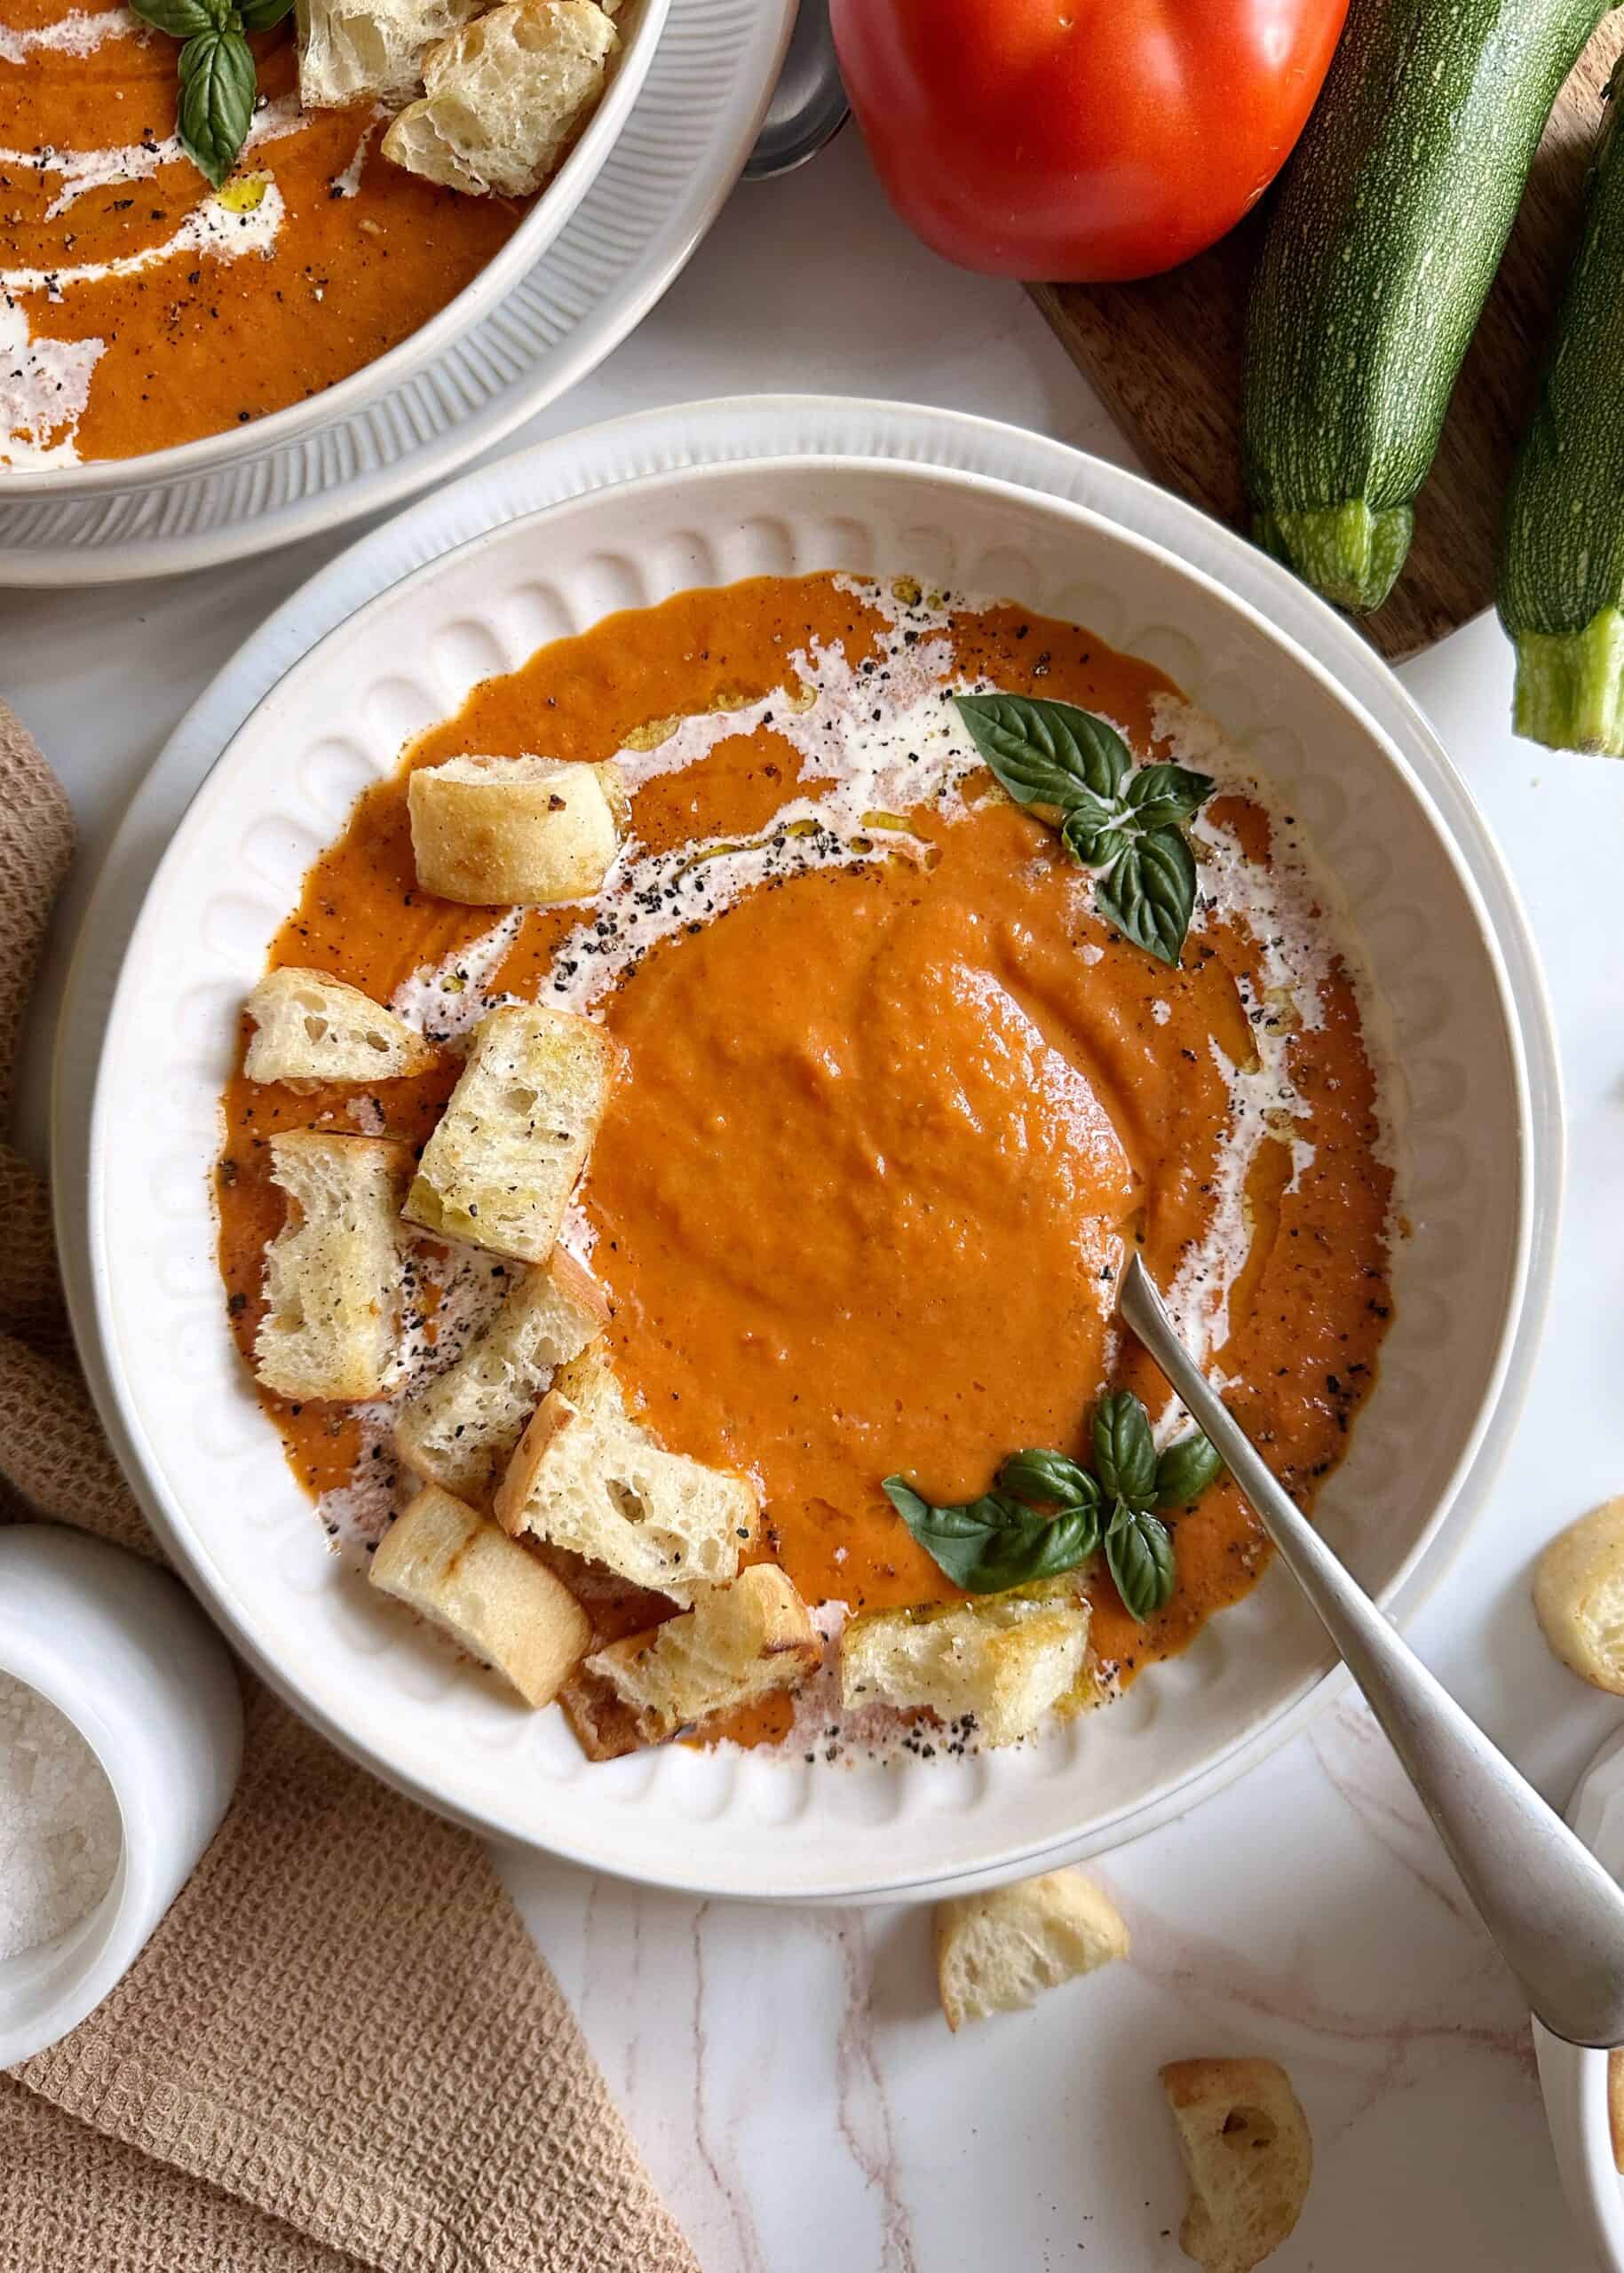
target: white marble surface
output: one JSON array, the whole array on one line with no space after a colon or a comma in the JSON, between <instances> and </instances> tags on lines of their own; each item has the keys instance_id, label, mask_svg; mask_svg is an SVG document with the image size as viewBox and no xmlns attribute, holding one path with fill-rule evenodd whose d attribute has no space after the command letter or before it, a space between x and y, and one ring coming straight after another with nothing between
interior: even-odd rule
<instances>
[{"instance_id":1,"label":"white marble surface","mask_svg":"<svg viewBox=\"0 0 1624 2273\"><path fill-rule=\"evenodd\" d=\"M1542 2125L1524 2012L1367 1718L1347 1707L1204 1809L1100 1866L1134 1929L1134 1961L953 2039L934 2008L925 1913L769 1912L649 1895L522 1857L503 1865L536 1936L570 1992L644 2151L709 2273L980 2273L983 2268L1173 2269L1183 2185L1154 2079L1159 2061L1191 2053L1269 2052L1289 2065L1316 2132L1317 2176L1299 2230L1271 2262L1282 2273L1529 2272L1580 2266ZM1618 1714L1549 1660L1527 1609L1528 1564L1551 1529L1624 1484L1615 1381L1624 1257L1624 1036L1615 940L1624 824L1624 767L1541 756L1508 736L1509 657L1493 624L1477 623L1407 671L1509 853L1547 964L1569 1084L1572 1184L1551 1328L1523 1429L1490 1512L1411 1632L1428 1660L1557 1800ZM1105 417L1015 289L958 275L913 246L887 215L851 135L796 178L737 192L717 228L660 308L600 371L529 430L535 437L665 400L780 386L909 397L1000 416L1121 457ZM85 844L31 1035L21 1132L43 1156L51 1018L77 907L121 806L184 709L250 626L343 543L341 537L201 576L80 594L0 594L0 689L39 735L73 793Z\"/></svg>"}]
</instances>

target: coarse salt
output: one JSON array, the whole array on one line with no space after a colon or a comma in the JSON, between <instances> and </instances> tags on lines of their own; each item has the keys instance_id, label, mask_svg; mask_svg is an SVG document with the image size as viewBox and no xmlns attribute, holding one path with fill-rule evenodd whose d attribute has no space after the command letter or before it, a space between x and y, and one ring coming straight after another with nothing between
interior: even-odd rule
<instances>
[{"instance_id":1,"label":"coarse salt","mask_svg":"<svg viewBox=\"0 0 1624 2273\"><path fill-rule=\"evenodd\" d=\"M0 1960L64 1934L99 1902L113 1881L122 1840L119 1810L106 1774L84 1739L60 1712L36 1690L0 1671Z\"/></svg>"}]
</instances>

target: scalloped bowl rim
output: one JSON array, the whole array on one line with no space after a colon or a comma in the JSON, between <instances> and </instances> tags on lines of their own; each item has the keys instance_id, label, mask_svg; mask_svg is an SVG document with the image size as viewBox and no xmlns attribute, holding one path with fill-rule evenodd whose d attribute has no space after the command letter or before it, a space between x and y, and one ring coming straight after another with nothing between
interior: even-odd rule
<instances>
[{"instance_id":1,"label":"scalloped bowl rim","mask_svg":"<svg viewBox=\"0 0 1624 2273\"><path fill-rule=\"evenodd\" d=\"M1090 1851L1165 1818L1170 1800L1187 1786L1206 1784L1232 1754L1257 1754L1288 1728L1332 1669L1328 1652L1248 1729L1137 1794L1132 1803L1087 1828L984 1853L953 1868L806 1878L802 1873L743 1885L669 1857L661 1862L608 1858L564 1825L550 1826L544 1837L497 1808L472 1805L434 1777L423 1778L293 1678L261 1644L253 1620L221 1585L202 1536L154 1476L144 1421L131 1398L110 1312L104 1191L108 1144L108 1070L131 962L168 870L181 859L187 831L229 769L218 764L201 787L154 880L120 983L98 1074L91 1143L91 1252L97 1309L109 1382L124 1427L142 1455L144 1498L176 1553L238 1641L309 1717L400 1788L483 1830L656 1883L697 1891L828 1901L923 1891L951 1879L1005 1873L1084 1842ZM336 640L360 632L424 584L544 523L551 529L634 491L640 499L752 477L845 472L876 479L892 476L1009 501L1089 532L1099 543L1134 550L1232 612L1315 682L1322 696L1343 709L1401 781L1458 882L1493 978L1513 1070L1518 1143L1518 1229L1512 1279L1477 1416L1430 1517L1382 1588L1384 1599L1398 1590L1455 1511L1455 1500L1504 1382L1510 1345L1527 1292L1530 1239L1530 1111L1526 1070L1505 966L1475 882L1408 760L1321 665L1248 603L1163 547L1082 505L950 465L837 454L736 459L638 478L539 509L469 538L375 595L297 661L244 719L226 756Z\"/></svg>"}]
</instances>

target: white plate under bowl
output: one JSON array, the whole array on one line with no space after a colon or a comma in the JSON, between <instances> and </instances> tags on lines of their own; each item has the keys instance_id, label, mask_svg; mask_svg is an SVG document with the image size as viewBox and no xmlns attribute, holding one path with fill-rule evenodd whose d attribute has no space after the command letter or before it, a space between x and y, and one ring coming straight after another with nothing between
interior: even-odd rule
<instances>
[{"instance_id":1,"label":"white plate under bowl","mask_svg":"<svg viewBox=\"0 0 1624 2273\"><path fill-rule=\"evenodd\" d=\"M1098 1850L1162 1822L1280 1740L1325 1681L1326 1654L1305 1613L1278 1574L1119 1705L1026 1752L879 1770L676 1750L588 1770L554 1715L519 1716L339 1572L239 1371L223 1324L205 1188L235 1009L311 856L409 734L543 640L693 582L815 566L912 569L1069 614L1164 666L1290 789L1345 888L1393 1010L1412 1099L1411 1240L1381 1382L1323 1509L1326 1526L1365 1579L1402 1610L1437 1573L1483 1493L1524 1387L1548 1278L1560 1153L1549 1021L1515 900L1468 799L1412 707L1353 635L1240 541L1129 477L1012 430L905 406L794 400L709 405L631 421L504 462L367 540L282 610L183 725L158 770L162 793L139 802L92 916L66 1016L54 1145L67 1276L99 1399L149 1510L192 1580L286 1695L389 1779L464 1821L636 1877L703 1890L809 1900L907 1891ZM90 1071L77 1022L101 1014L130 865L149 859L181 766L196 772L250 713L177 833L137 926L106 1027L83 1225L81 1101ZM1081 507L949 470L959 462L1054 482L1159 532L1285 617L1368 689L1395 741L1248 606L1158 549ZM625 479L650 463L694 468L679 479ZM1532 1111L1518 1012L1538 1070ZM1517 970L1514 1013L1498 938ZM1438 818L1446 804L1466 857Z\"/></svg>"},{"instance_id":2,"label":"white plate under bowl","mask_svg":"<svg viewBox=\"0 0 1624 2273\"><path fill-rule=\"evenodd\" d=\"M667 19L670 0L631 0L620 19L623 44L601 99L577 142L512 235L451 301L389 351L334 384L255 422L131 459L89 462L35 471L0 465L0 504L64 498L84 499L142 490L207 474L292 443L345 417L358 415L408 380L497 307L510 289L547 254L601 172L643 87Z\"/></svg>"},{"instance_id":3,"label":"white plate under bowl","mask_svg":"<svg viewBox=\"0 0 1624 2273\"><path fill-rule=\"evenodd\" d=\"M1596 2267L1609 2273L1624 2273L1624 2179L1613 2163L1608 2109L1607 2053L1576 2047L1558 2039L1536 2021L1533 2024L1540 2079L1558 2166L1569 2203ZM1568 1818L1575 1832L1614 1875L1624 1881L1624 1732L1611 1736L1585 1769L1569 1806Z\"/></svg>"},{"instance_id":4,"label":"white plate under bowl","mask_svg":"<svg viewBox=\"0 0 1624 2273\"><path fill-rule=\"evenodd\" d=\"M231 462L210 468L186 453L183 471L159 476L159 457L74 471L95 479L97 495L57 494L54 474L0 474L0 587L71 586L153 577L261 553L384 508L467 463L589 373L641 320L693 252L737 179L769 99L794 20L796 0L645 0L669 13L662 26L647 12L619 81L598 114L616 129L566 211L551 199L566 186L562 173L525 227L563 223L545 247L521 229L471 288L487 302L407 367L382 360L356 376L368 391L345 411L337 388L312 400L313 431L274 440L271 419L225 437ZM432 325L401 345L400 356L423 346Z\"/></svg>"}]
</instances>

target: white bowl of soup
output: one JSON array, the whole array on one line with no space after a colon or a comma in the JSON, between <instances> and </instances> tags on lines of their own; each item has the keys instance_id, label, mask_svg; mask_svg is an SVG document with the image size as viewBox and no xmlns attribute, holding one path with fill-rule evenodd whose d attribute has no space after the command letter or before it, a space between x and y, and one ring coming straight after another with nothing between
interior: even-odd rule
<instances>
[{"instance_id":1,"label":"white bowl of soup","mask_svg":"<svg viewBox=\"0 0 1624 2273\"><path fill-rule=\"evenodd\" d=\"M547 251L588 191L637 100L669 0L627 0L614 19L620 42L598 101L552 178L529 199L462 194L407 171L381 153L389 111L366 99L338 108L301 108L292 17L255 39L259 103L234 172L215 191L177 140L176 44L115 0L65 12L56 0L15 0L0 34L0 500L126 490L218 467L341 417L398 383L496 307L507 288Z\"/></svg>"},{"instance_id":2,"label":"white bowl of soup","mask_svg":"<svg viewBox=\"0 0 1624 2273\"><path fill-rule=\"evenodd\" d=\"M1161 1384L1114 1326L1113 1284L1130 1243L1142 1247L1213 1373L1367 1588L1390 1601L1469 1519L1463 1493L1524 1311L1533 1215L1525 1055L1492 923L1425 790L1397 748L1308 656L1212 580L1086 510L966 474L881 462L781 459L642 479L499 527L408 577L321 642L250 717L219 761L165 858L130 946L99 1077L90 1220L106 1367L154 1519L241 1645L302 1709L392 1780L468 1823L634 1877L734 1895L836 1899L963 1882L1106 1849L1177 1811L1294 1728L1331 1671L1325 1642L1226 1481L1170 1517L1177 1572L1167 1599L1135 1607L1097 1554L1070 1573L1088 1621L1089 1680L1014 1742L935 1710L843 1699L840 1653L853 1620L960 1610L965 1596L883 1487L903 1476L934 1506L970 1503L1032 1446L1090 1463L1090 1416L1105 1390L1133 1390L1165 1445L1183 1431ZM762 1518L741 1558L772 1560L811 1610L824 1646L817 1673L743 1713L592 1761L557 1705L535 1711L366 1582L369 1553L415 1489L393 1456L395 1406L438 1362L421 1313L494 1297L455 1256L418 1250L413 1354L383 1395L357 1405L277 1398L253 1379L265 1246L287 1219L268 1148L289 1129L424 1143L492 1005L531 1001L606 1027L621 1068L560 1238L609 1309L602 1347L628 1406L661 1450L749 1480ZM1048 811L1014 800L965 741L957 698L994 693L1086 712L1143 767L1173 764L1207 785L1181 820L1196 885L1182 937L1151 954L1108 892L1105 843L1075 859ZM630 806L614 865L572 905L525 909L436 901L416 876L405 788L411 770L467 755L613 765ZM242 1004L270 967L311 965L392 1008L440 1054L408 1081L311 1092L249 1080ZM598 1643L663 1612L566 1564Z\"/></svg>"}]
</instances>

